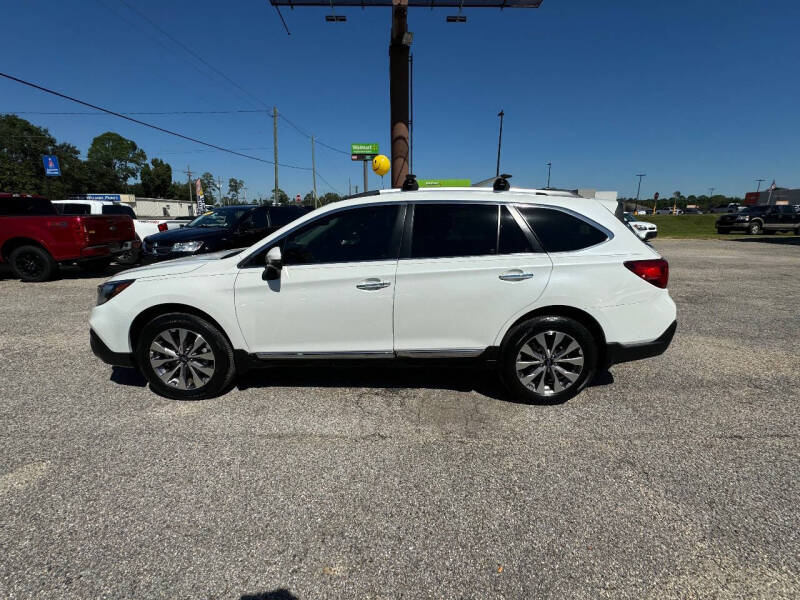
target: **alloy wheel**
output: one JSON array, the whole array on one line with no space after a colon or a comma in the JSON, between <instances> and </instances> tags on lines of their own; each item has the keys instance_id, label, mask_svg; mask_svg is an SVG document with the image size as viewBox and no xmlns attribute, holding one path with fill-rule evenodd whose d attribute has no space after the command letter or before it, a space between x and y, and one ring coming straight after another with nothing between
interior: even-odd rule
<instances>
[{"instance_id":1,"label":"alloy wheel","mask_svg":"<svg viewBox=\"0 0 800 600\"><path fill-rule=\"evenodd\" d=\"M549 396L563 392L571 387L579 378L584 368L584 351L580 344L571 336L563 332L551 330L536 334L521 346L516 358L515 369L520 383L537 394Z\"/></svg>"},{"instance_id":2,"label":"alloy wheel","mask_svg":"<svg viewBox=\"0 0 800 600\"><path fill-rule=\"evenodd\" d=\"M184 328L171 328L163 331L155 337L149 348L149 361L153 370L164 384L182 390L192 390L200 388L208 384L215 372L215 358L212 348L201 334Z\"/></svg>"},{"instance_id":3,"label":"alloy wheel","mask_svg":"<svg viewBox=\"0 0 800 600\"><path fill-rule=\"evenodd\" d=\"M26 252L18 256L15 262L15 265L19 271L33 277L39 274L45 267L44 263L40 257L36 254L31 252Z\"/></svg>"}]
</instances>

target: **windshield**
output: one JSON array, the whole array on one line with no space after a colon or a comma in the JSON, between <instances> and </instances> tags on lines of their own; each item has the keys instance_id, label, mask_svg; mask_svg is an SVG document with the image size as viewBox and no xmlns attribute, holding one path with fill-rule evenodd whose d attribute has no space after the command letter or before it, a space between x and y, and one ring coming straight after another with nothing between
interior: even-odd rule
<instances>
[{"instance_id":1,"label":"windshield","mask_svg":"<svg viewBox=\"0 0 800 600\"><path fill-rule=\"evenodd\" d=\"M760 213L764 211L763 207L757 206L751 206L740 210L740 213L748 214L751 213Z\"/></svg>"},{"instance_id":2,"label":"windshield","mask_svg":"<svg viewBox=\"0 0 800 600\"><path fill-rule=\"evenodd\" d=\"M639 220L631 213L625 212L627 213L623 213L624 219L627 221L631 221L631 222Z\"/></svg>"},{"instance_id":3,"label":"windshield","mask_svg":"<svg viewBox=\"0 0 800 600\"><path fill-rule=\"evenodd\" d=\"M227 208L219 208L201 215L186 225L185 227L220 227L229 228L233 226L244 214L251 209L248 207L229 207Z\"/></svg>"}]
</instances>

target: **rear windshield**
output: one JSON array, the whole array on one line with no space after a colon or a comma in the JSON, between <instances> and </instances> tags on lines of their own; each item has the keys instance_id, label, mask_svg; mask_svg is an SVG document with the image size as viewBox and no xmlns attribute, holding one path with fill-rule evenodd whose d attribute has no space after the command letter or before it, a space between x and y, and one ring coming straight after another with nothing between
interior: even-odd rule
<instances>
[{"instance_id":1,"label":"rear windshield","mask_svg":"<svg viewBox=\"0 0 800 600\"><path fill-rule=\"evenodd\" d=\"M102 210L102 215L125 215L129 216L133 219L137 218L132 208L128 206L115 204L116 205L103 205Z\"/></svg>"},{"instance_id":2,"label":"rear windshield","mask_svg":"<svg viewBox=\"0 0 800 600\"><path fill-rule=\"evenodd\" d=\"M9 216L48 215L58 214L55 209L48 199L43 198L15 197L0 199L0 215Z\"/></svg>"}]
</instances>

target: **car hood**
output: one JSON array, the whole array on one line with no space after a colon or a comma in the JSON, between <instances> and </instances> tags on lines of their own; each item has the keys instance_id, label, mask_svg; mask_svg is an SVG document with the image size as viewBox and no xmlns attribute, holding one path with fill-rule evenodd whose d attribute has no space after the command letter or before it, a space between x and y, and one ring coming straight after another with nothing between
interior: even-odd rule
<instances>
[{"instance_id":1,"label":"car hood","mask_svg":"<svg viewBox=\"0 0 800 600\"><path fill-rule=\"evenodd\" d=\"M145 278L184 274L194 271L211 262L219 260L240 253L243 249L237 249L235 250L228 249L220 251L209 253L193 255L181 258L165 261L123 271L108 280L140 279Z\"/></svg>"},{"instance_id":2,"label":"car hood","mask_svg":"<svg viewBox=\"0 0 800 600\"><path fill-rule=\"evenodd\" d=\"M151 235L145 238L145 242L149 245L156 243L160 246L173 244L177 242L195 241L199 241L216 238L228 231L225 227L184 227L177 229L169 230Z\"/></svg>"}]
</instances>

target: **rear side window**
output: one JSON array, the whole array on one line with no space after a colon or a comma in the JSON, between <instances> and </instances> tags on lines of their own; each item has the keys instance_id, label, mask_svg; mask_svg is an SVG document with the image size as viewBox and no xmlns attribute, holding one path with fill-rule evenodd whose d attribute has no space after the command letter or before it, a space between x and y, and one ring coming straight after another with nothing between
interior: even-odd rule
<instances>
[{"instance_id":1,"label":"rear side window","mask_svg":"<svg viewBox=\"0 0 800 600\"><path fill-rule=\"evenodd\" d=\"M11 216L49 215L58 214L49 200L42 198L12 197L8 198L0 199L0 215Z\"/></svg>"},{"instance_id":2,"label":"rear side window","mask_svg":"<svg viewBox=\"0 0 800 600\"><path fill-rule=\"evenodd\" d=\"M89 205L74 203L66 203L62 204L58 204L54 205L61 214L68 215L86 215L90 214L91 210Z\"/></svg>"},{"instance_id":3,"label":"rear side window","mask_svg":"<svg viewBox=\"0 0 800 600\"><path fill-rule=\"evenodd\" d=\"M497 253L498 210L496 205L463 204L421 204L415 205L411 249L411 258L433 258L492 255Z\"/></svg>"},{"instance_id":4,"label":"rear side window","mask_svg":"<svg viewBox=\"0 0 800 600\"><path fill-rule=\"evenodd\" d=\"M589 247L606 241L608 237L603 231L581 219L562 211L552 209L535 207L517 207L540 241L545 251L550 252L559 252L574 251Z\"/></svg>"},{"instance_id":5,"label":"rear side window","mask_svg":"<svg viewBox=\"0 0 800 600\"><path fill-rule=\"evenodd\" d=\"M265 209L256 209L245 218L242 225L247 229L261 230L267 228L267 214Z\"/></svg>"},{"instance_id":6,"label":"rear side window","mask_svg":"<svg viewBox=\"0 0 800 600\"><path fill-rule=\"evenodd\" d=\"M500 229L498 247L498 253L502 255L504 254L525 253L533 252L530 242L519 226L507 207L503 205L501 214Z\"/></svg>"},{"instance_id":7,"label":"rear side window","mask_svg":"<svg viewBox=\"0 0 800 600\"><path fill-rule=\"evenodd\" d=\"M135 219L136 215L131 207L122 205L102 205L102 215L125 215L129 216L133 219Z\"/></svg>"}]
</instances>

